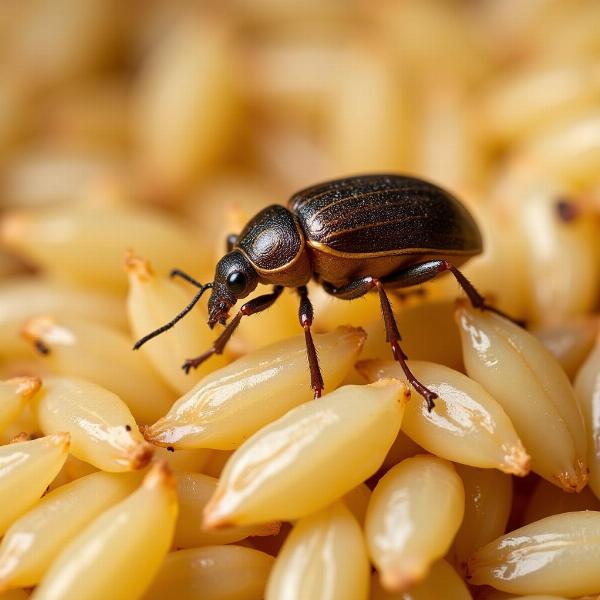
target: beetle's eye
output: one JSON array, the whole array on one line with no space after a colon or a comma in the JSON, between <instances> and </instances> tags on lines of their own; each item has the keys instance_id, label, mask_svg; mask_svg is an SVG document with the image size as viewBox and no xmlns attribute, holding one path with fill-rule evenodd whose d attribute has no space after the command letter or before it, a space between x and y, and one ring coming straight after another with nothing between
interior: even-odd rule
<instances>
[{"instance_id":1,"label":"beetle's eye","mask_svg":"<svg viewBox=\"0 0 600 600\"><path fill-rule=\"evenodd\" d=\"M247 285L247 279L244 273L238 271L234 271L228 275L227 280L227 285L230 291L235 295L239 295L243 293Z\"/></svg>"}]
</instances>

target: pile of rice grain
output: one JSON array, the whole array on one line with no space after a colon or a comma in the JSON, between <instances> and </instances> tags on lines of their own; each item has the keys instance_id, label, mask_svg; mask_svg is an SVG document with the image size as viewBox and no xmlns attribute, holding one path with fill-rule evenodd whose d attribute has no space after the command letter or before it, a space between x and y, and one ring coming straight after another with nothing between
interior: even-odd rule
<instances>
[{"instance_id":1,"label":"pile of rice grain","mask_svg":"<svg viewBox=\"0 0 600 600\"><path fill-rule=\"evenodd\" d=\"M0 14L0 600L394 600L467 600L600 598L600 343L597 336L600 289L600 5L593 0L482 0L324 0L234 0L230 3L96 0L3 0ZM238 232L259 209L319 180L368 171L406 172L434 181L456 194L471 209L483 232L485 250L463 270L491 303L528 324L526 330L495 314L472 309L450 277L426 285L422 294L394 298L394 307L410 368L439 397L431 414L392 359L375 295L348 303L330 298L316 284L309 287L315 310L315 339L326 387L324 397L313 401L303 334L297 322L297 296L286 292L271 310L244 320L226 350L186 376L180 364L211 347L206 305L197 307L175 328L133 353L132 342L177 315L194 294L189 285L167 277L174 266L210 282L228 233Z\"/></svg>"}]
</instances>

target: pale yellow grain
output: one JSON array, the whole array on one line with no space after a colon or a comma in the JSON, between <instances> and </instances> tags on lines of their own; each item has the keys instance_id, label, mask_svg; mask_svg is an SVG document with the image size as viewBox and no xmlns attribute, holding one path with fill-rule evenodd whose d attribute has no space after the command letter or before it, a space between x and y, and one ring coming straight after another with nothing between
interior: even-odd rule
<instances>
[{"instance_id":1,"label":"pale yellow grain","mask_svg":"<svg viewBox=\"0 0 600 600\"><path fill-rule=\"evenodd\" d=\"M233 67L234 55L227 24L215 19L202 19L185 12L147 57L136 90L135 134L142 159L142 169L148 183L155 186L166 195L186 189L196 178L209 172L227 151L233 139L238 110Z\"/></svg>"},{"instance_id":2,"label":"pale yellow grain","mask_svg":"<svg viewBox=\"0 0 600 600\"><path fill-rule=\"evenodd\" d=\"M446 554L463 518L465 501L463 484L450 462L430 455L420 455L403 461L391 469L382 477L373 491L367 512L365 533L369 554L379 573L382 585L386 590L400 592L405 591L426 577L433 563Z\"/></svg>"},{"instance_id":3,"label":"pale yellow grain","mask_svg":"<svg viewBox=\"0 0 600 600\"><path fill-rule=\"evenodd\" d=\"M599 229L596 215L582 198L564 192L564 187L543 182L527 191L515 208L522 244L522 251L527 257L522 266L525 276L525 289L528 306L527 320L542 324L565 321L591 312L600 293L598 257L596 251ZM566 213L567 219L562 216L561 210Z\"/></svg>"},{"instance_id":4,"label":"pale yellow grain","mask_svg":"<svg viewBox=\"0 0 600 600\"><path fill-rule=\"evenodd\" d=\"M168 554L158 575L147 593L143 596L143 600L195 600L201 596L204 600L262 600L268 576L273 564L273 557L254 549L231 545L220 545L179 551Z\"/></svg>"},{"instance_id":5,"label":"pale yellow grain","mask_svg":"<svg viewBox=\"0 0 600 600\"><path fill-rule=\"evenodd\" d=\"M577 373L574 384L578 400L584 414L588 445L588 453L589 483L590 487L597 497L600 498L600 370L600 341L596 340L595 346Z\"/></svg>"},{"instance_id":6,"label":"pale yellow grain","mask_svg":"<svg viewBox=\"0 0 600 600\"><path fill-rule=\"evenodd\" d=\"M454 540L450 553L453 563L461 573L465 572L468 557L476 550L501 535L505 532L513 500L512 481L510 477L495 470L474 468L461 465L454 465L463 482L465 493L465 512L463 520ZM561 494L567 495L554 486L547 485ZM570 498L578 495L570 494Z\"/></svg>"},{"instance_id":7,"label":"pale yellow grain","mask_svg":"<svg viewBox=\"0 0 600 600\"><path fill-rule=\"evenodd\" d=\"M432 565L428 576L422 581L404 592L390 592L383 589L379 580L378 574L374 573L371 578L371 593L370 600L442 600L471 600L471 595L465 583L446 560L441 559Z\"/></svg>"},{"instance_id":8,"label":"pale yellow grain","mask_svg":"<svg viewBox=\"0 0 600 600\"><path fill-rule=\"evenodd\" d=\"M41 379L34 377L21 377L3 381L0 381L0 431L2 431L15 420L29 401L37 392L41 386Z\"/></svg>"},{"instance_id":9,"label":"pale yellow grain","mask_svg":"<svg viewBox=\"0 0 600 600\"><path fill-rule=\"evenodd\" d=\"M52 314L60 317L65 315L89 319L121 329L126 327L126 313L122 302L118 297L103 293L74 288L41 278L29 278L22 277L4 281L0 287L0 354L13 357L24 349L28 349L19 336L19 331L25 320L32 316L42 314Z\"/></svg>"},{"instance_id":10,"label":"pale yellow grain","mask_svg":"<svg viewBox=\"0 0 600 600\"><path fill-rule=\"evenodd\" d=\"M11 524L34 505L45 491L48 485L60 470L67 457L69 449L69 435L65 433L58 433L33 440L14 443L8 445L0 446L0 535L3 535Z\"/></svg>"},{"instance_id":11,"label":"pale yellow grain","mask_svg":"<svg viewBox=\"0 0 600 600\"><path fill-rule=\"evenodd\" d=\"M203 248L182 223L171 218L146 210L107 208L92 210L86 207L76 208L70 207L41 210L33 212L13 212L6 215L0 223L0 241L59 280L72 282L87 287L123 291L126 286L126 278L121 268L123 256L128 248L133 248L152 260L158 272L165 274L176 266L193 274L205 270Z\"/></svg>"},{"instance_id":12,"label":"pale yellow grain","mask_svg":"<svg viewBox=\"0 0 600 600\"><path fill-rule=\"evenodd\" d=\"M491 542L473 554L469 560L468 567L470 582L476 585L487 584L504 591L516 594L553 594L573 596L595 593L600 587L600 572L597 567L600 554L600 511L579 511L550 516L515 530Z\"/></svg>"},{"instance_id":13,"label":"pale yellow grain","mask_svg":"<svg viewBox=\"0 0 600 600\"><path fill-rule=\"evenodd\" d=\"M589 486L585 488L576 494L569 494L545 481L546 480L540 480L528 497L525 511L519 524L525 525L549 516L569 512L589 510L600 511L600 501L591 490Z\"/></svg>"},{"instance_id":14,"label":"pale yellow grain","mask_svg":"<svg viewBox=\"0 0 600 600\"><path fill-rule=\"evenodd\" d=\"M154 460L166 460L173 472L203 472L212 458L212 451L204 449L195 449L171 451L161 447L155 447L154 452Z\"/></svg>"},{"instance_id":15,"label":"pale yellow grain","mask_svg":"<svg viewBox=\"0 0 600 600\"><path fill-rule=\"evenodd\" d=\"M301 335L272 345L247 355L207 376L176 402L166 415L143 432L151 443L178 448L203 447L224 450L237 448L250 436L263 427L313 397L307 365L305 338ZM314 338L326 391L333 391L351 369L358 356L365 338L364 331L345 326L327 334L316 334Z\"/></svg>"},{"instance_id":16,"label":"pale yellow grain","mask_svg":"<svg viewBox=\"0 0 600 600\"><path fill-rule=\"evenodd\" d=\"M407 100L406 86L402 78L402 73L382 48L375 44L359 43L347 48L337 72L329 102L330 113L327 118L325 132L329 152L333 159L336 170L343 173L395 170L407 167L410 155L410 116ZM367 120L363 115L370 115Z\"/></svg>"},{"instance_id":17,"label":"pale yellow grain","mask_svg":"<svg viewBox=\"0 0 600 600\"><path fill-rule=\"evenodd\" d=\"M537 327L531 330L534 334L554 356L561 365L569 378L573 380L577 372L584 362L594 346L598 331L598 322L596 318L582 317L570 319L566 322Z\"/></svg>"},{"instance_id":18,"label":"pale yellow grain","mask_svg":"<svg viewBox=\"0 0 600 600\"><path fill-rule=\"evenodd\" d=\"M446 365L457 370L463 370L460 337L452 318L454 310L454 299L450 300L430 300L413 304L407 303L406 305L395 303L396 309L395 314L399 331L402 337L401 346L407 356L413 360L425 360ZM391 347L386 340L384 323L381 317L378 296L374 294L369 296L375 304L368 315L364 315L366 325L367 339L361 357L388 360L392 358ZM426 300L429 288L424 288ZM346 304L353 304L361 300L357 300ZM456 295L456 288L451 292ZM394 301L393 292L390 298ZM443 340L443 344L436 341Z\"/></svg>"},{"instance_id":19,"label":"pale yellow grain","mask_svg":"<svg viewBox=\"0 0 600 600\"><path fill-rule=\"evenodd\" d=\"M531 469L543 477L566 490L580 491L587 482L585 425L572 388L565 373L555 359L533 335L506 319L487 311L483 312L462 304L457 310L456 319L461 332L465 364L468 374L482 385L502 406L509 416L532 459ZM553 444L547 444L550 437ZM512 373L508 379L506 373Z\"/></svg>"},{"instance_id":20,"label":"pale yellow grain","mask_svg":"<svg viewBox=\"0 0 600 600\"><path fill-rule=\"evenodd\" d=\"M36 347L40 344L48 351L46 363L57 374L79 377L98 384L116 393L127 405L138 423L151 423L168 411L175 397L174 393L166 386L141 354L132 352L132 342L130 337L113 328L76 317L63 317L59 319L47 316L28 318L21 330L21 335Z\"/></svg>"},{"instance_id":21,"label":"pale yellow grain","mask_svg":"<svg viewBox=\"0 0 600 600\"><path fill-rule=\"evenodd\" d=\"M594 106L592 109L565 122L558 122L547 128L523 146L523 153L540 164L544 170L568 184L582 186L593 184L600 164L600 114Z\"/></svg>"},{"instance_id":22,"label":"pale yellow grain","mask_svg":"<svg viewBox=\"0 0 600 600\"><path fill-rule=\"evenodd\" d=\"M128 497L104 512L88 525L58 556L35 591L33 597L37 600L62 600L66 598L85 598L89 600L134 600L140 597L149 586L160 567L171 543L177 514L177 503L174 480L165 462L155 464L147 474L141 486Z\"/></svg>"},{"instance_id":23,"label":"pale yellow grain","mask_svg":"<svg viewBox=\"0 0 600 600\"><path fill-rule=\"evenodd\" d=\"M134 491L143 477L138 473L111 474L98 472L64 485L45 496L33 508L14 523L7 531L0 546L0 590L10 587L30 587L39 583L55 558L93 519Z\"/></svg>"},{"instance_id":24,"label":"pale yellow grain","mask_svg":"<svg viewBox=\"0 0 600 600\"><path fill-rule=\"evenodd\" d=\"M279 532L280 523L270 523L252 526L230 527L218 530L208 530L203 527L203 509L217 488L218 479L199 473L175 473L179 512L173 542L174 548L191 548L212 545L228 544L242 540L250 536L263 536L274 535Z\"/></svg>"},{"instance_id":25,"label":"pale yellow grain","mask_svg":"<svg viewBox=\"0 0 600 600\"><path fill-rule=\"evenodd\" d=\"M361 529L353 515L343 504L338 502L313 514L300 519L294 526L278 555L268 581L265 600L301 600L308 598L315 600L368 600L369 563Z\"/></svg>"},{"instance_id":26,"label":"pale yellow grain","mask_svg":"<svg viewBox=\"0 0 600 600\"><path fill-rule=\"evenodd\" d=\"M408 361L408 365L418 380L438 395L433 411L429 411L424 398L413 391L411 401L407 404L402 428L403 432L424 449L446 459L476 467L500 469L504 472L522 476L528 474L530 458L505 411L477 382L459 372L439 364L417 361ZM367 360L358 363L357 368L370 382L385 378L394 377L407 380L398 362L392 361Z\"/></svg>"},{"instance_id":27,"label":"pale yellow grain","mask_svg":"<svg viewBox=\"0 0 600 600\"><path fill-rule=\"evenodd\" d=\"M558 121L563 121L594 105L600 97L600 73L593 63L588 63L569 64L534 65L512 71L506 76L498 78L484 94L481 114L482 118L481 124L492 136L505 143L513 143L536 134L553 125Z\"/></svg>"},{"instance_id":28,"label":"pale yellow grain","mask_svg":"<svg viewBox=\"0 0 600 600\"><path fill-rule=\"evenodd\" d=\"M73 377L57 377L45 380L44 386L35 399L35 412L43 433L69 432L71 436L71 451L73 455L103 470L116 472L140 469L146 466L152 457L152 447L143 440L133 416L123 401L113 393L91 382Z\"/></svg>"},{"instance_id":29,"label":"pale yellow grain","mask_svg":"<svg viewBox=\"0 0 600 600\"><path fill-rule=\"evenodd\" d=\"M205 304L196 308L171 330L146 343L139 351L146 356L154 368L171 388L180 393L185 393L205 375L225 364L226 360L224 356L213 356L196 370L192 369L187 376L181 368L185 360L197 356L210 348L218 333L210 330L206 323L207 313L205 308L209 292L201 302ZM147 260L128 254L126 258L126 267L129 277L129 293L127 301L127 308L133 338L139 339L170 321L190 302L197 290L185 283L186 287L168 279L165 274L156 273Z\"/></svg>"},{"instance_id":30,"label":"pale yellow grain","mask_svg":"<svg viewBox=\"0 0 600 600\"><path fill-rule=\"evenodd\" d=\"M294 408L285 415L257 432L238 449L227 463L219 481L216 492L205 509L205 523L209 528L235 524L247 524L299 518L326 506L347 493L375 472L380 466L400 427L406 399L406 386L395 380L384 380L368 386L345 386L312 402Z\"/></svg>"},{"instance_id":31,"label":"pale yellow grain","mask_svg":"<svg viewBox=\"0 0 600 600\"><path fill-rule=\"evenodd\" d=\"M371 494L371 490L365 483L361 483L346 494L342 499L343 502L352 513L357 521L362 526L364 523L368 505Z\"/></svg>"}]
</instances>

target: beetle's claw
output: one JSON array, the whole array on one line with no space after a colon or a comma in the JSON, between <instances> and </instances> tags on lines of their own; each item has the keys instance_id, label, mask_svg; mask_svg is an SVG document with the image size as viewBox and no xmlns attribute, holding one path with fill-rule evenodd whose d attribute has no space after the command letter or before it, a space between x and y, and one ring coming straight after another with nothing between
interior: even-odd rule
<instances>
[{"instance_id":1,"label":"beetle's claw","mask_svg":"<svg viewBox=\"0 0 600 600\"><path fill-rule=\"evenodd\" d=\"M438 395L434 393L431 393L427 395L426 394L425 398L427 405L427 409L429 413L431 413L435 407L435 404L434 399L438 397Z\"/></svg>"},{"instance_id":2,"label":"beetle's claw","mask_svg":"<svg viewBox=\"0 0 600 600\"><path fill-rule=\"evenodd\" d=\"M191 369L196 369L199 365L201 361L198 361L198 359L186 359L184 363L181 368L188 376Z\"/></svg>"}]
</instances>

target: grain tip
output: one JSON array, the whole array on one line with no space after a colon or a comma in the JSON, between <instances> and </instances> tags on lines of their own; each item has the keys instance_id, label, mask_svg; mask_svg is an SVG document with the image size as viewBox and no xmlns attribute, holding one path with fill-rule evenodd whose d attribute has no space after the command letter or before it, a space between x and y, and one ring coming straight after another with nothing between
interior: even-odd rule
<instances>
[{"instance_id":1,"label":"grain tip","mask_svg":"<svg viewBox=\"0 0 600 600\"><path fill-rule=\"evenodd\" d=\"M155 427L160 421L152 425L140 425L139 428L140 431L145 440L151 444L156 446L163 447L171 446L173 442L161 438L161 431L156 431Z\"/></svg>"},{"instance_id":2,"label":"grain tip","mask_svg":"<svg viewBox=\"0 0 600 600\"><path fill-rule=\"evenodd\" d=\"M46 345L46 338L49 336L56 325L56 321L52 317L44 315L45 316L38 316L27 319L20 330L21 337L37 346L41 344Z\"/></svg>"},{"instance_id":3,"label":"grain tip","mask_svg":"<svg viewBox=\"0 0 600 600\"><path fill-rule=\"evenodd\" d=\"M223 497L223 493L221 491L217 490L203 509L203 517L202 528L206 530L223 529L234 525L228 515L224 513L221 501Z\"/></svg>"},{"instance_id":4,"label":"grain tip","mask_svg":"<svg viewBox=\"0 0 600 600\"><path fill-rule=\"evenodd\" d=\"M510 448L504 458L504 462L501 469L503 472L517 476L522 477L526 476L530 471L531 458L520 444Z\"/></svg>"},{"instance_id":5,"label":"grain tip","mask_svg":"<svg viewBox=\"0 0 600 600\"><path fill-rule=\"evenodd\" d=\"M70 443L70 434L67 432L60 432L55 434L48 436L48 441L53 445L62 450L68 450Z\"/></svg>"},{"instance_id":6,"label":"grain tip","mask_svg":"<svg viewBox=\"0 0 600 600\"><path fill-rule=\"evenodd\" d=\"M574 470L560 472L554 476L562 490L568 493L579 493L587 485L589 477L589 470L585 464L581 459L577 459Z\"/></svg>"},{"instance_id":7,"label":"grain tip","mask_svg":"<svg viewBox=\"0 0 600 600\"><path fill-rule=\"evenodd\" d=\"M135 255L132 249L128 249L126 253L124 263L126 272L131 276L136 278L140 281L146 282L151 280L154 275L150 262L146 259Z\"/></svg>"},{"instance_id":8,"label":"grain tip","mask_svg":"<svg viewBox=\"0 0 600 600\"><path fill-rule=\"evenodd\" d=\"M172 473L167 461L163 459L154 463L144 478L142 485L147 489L154 489L162 487L169 487L174 489L176 484L175 478Z\"/></svg>"},{"instance_id":9,"label":"grain tip","mask_svg":"<svg viewBox=\"0 0 600 600\"><path fill-rule=\"evenodd\" d=\"M34 438L33 437L30 433L23 431L11 437L8 441L9 444L21 443L30 441Z\"/></svg>"},{"instance_id":10,"label":"grain tip","mask_svg":"<svg viewBox=\"0 0 600 600\"><path fill-rule=\"evenodd\" d=\"M149 463L152 458L154 453L154 449L152 445L146 442L138 442L129 454L129 464L133 470L138 470L143 468Z\"/></svg>"},{"instance_id":11,"label":"grain tip","mask_svg":"<svg viewBox=\"0 0 600 600\"><path fill-rule=\"evenodd\" d=\"M42 385L42 382L40 378L35 376L31 376L27 377L19 377L9 380L8 383L15 385L15 393L19 396L26 400L30 399L35 395Z\"/></svg>"},{"instance_id":12,"label":"grain tip","mask_svg":"<svg viewBox=\"0 0 600 600\"><path fill-rule=\"evenodd\" d=\"M408 590L425 577L426 571L425 565L416 562L413 564L407 564L400 567L396 566L392 568L382 569L380 573L380 579L382 587L388 592L397 593L402 593Z\"/></svg>"}]
</instances>

